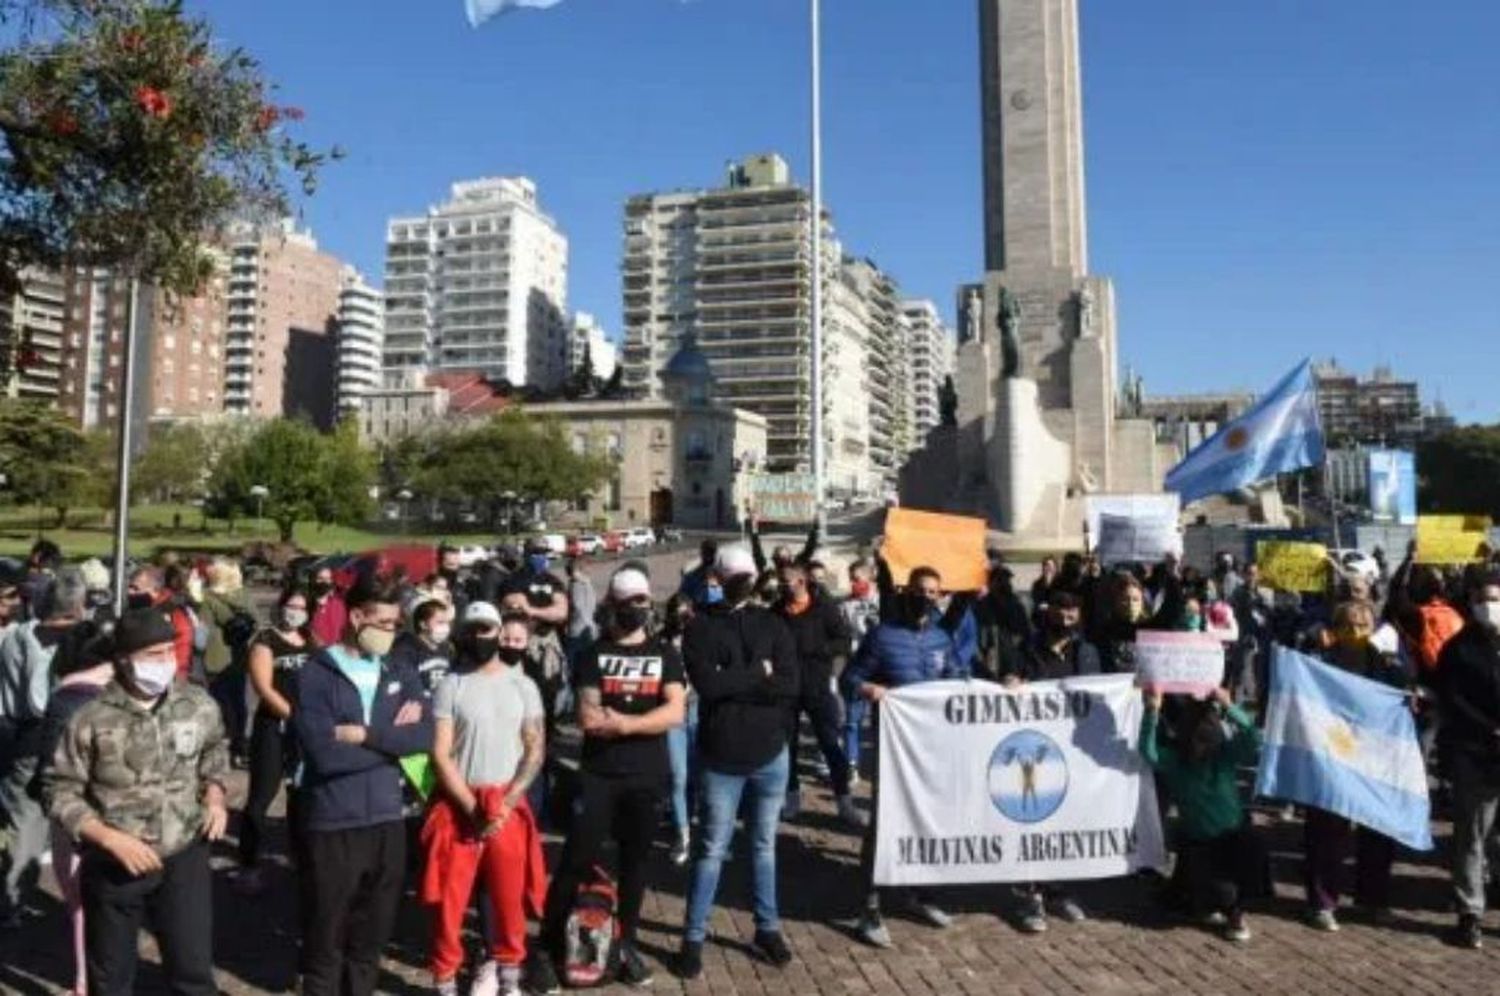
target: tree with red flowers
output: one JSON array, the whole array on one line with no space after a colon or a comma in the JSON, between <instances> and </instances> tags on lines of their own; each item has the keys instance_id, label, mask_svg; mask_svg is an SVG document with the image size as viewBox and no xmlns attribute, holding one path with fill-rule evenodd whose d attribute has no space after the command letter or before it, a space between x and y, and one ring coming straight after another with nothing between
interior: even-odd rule
<instances>
[{"instance_id":1,"label":"tree with red flowers","mask_svg":"<svg viewBox=\"0 0 1500 996\"><path fill-rule=\"evenodd\" d=\"M337 153L317 150L287 134L286 126L304 117L300 109L280 105L259 66L247 53L218 44L205 20L184 13L180 0L0 0L0 22L17 41L0 55L0 294L15 289L22 266L104 265L184 295L198 290L213 270L207 246L235 218L277 218L290 213L289 183L311 194L320 167Z\"/></svg>"}]
</instances>

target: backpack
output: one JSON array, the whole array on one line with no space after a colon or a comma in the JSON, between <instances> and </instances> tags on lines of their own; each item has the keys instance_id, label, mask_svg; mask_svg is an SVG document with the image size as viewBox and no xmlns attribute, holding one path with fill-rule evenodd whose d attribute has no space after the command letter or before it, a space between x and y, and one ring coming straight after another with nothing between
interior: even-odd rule
<instances>
[{"instance_id":1,"label":"backpack","mask_svg":"<svg viewBox=\"0 0 1500 996\"><path fill-rule=\"evenodd\" d=\"M585 988L603 985L610 980L616 959L620 930L616 914L617 891L614 881L601 869L596 867L594 880L579 887L565 930L564 982L571 988Z\"/></svg>"}]
</instances>

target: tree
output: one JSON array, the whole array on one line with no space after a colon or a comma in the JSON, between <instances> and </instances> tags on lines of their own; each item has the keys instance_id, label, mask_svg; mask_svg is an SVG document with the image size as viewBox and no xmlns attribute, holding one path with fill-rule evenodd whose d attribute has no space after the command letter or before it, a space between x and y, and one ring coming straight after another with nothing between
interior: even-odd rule
<instances>
[{"instance_id":1,"label":"tree","mask_svg":"<svg viewBox=\"0 0 1500 996\"><path fill-rule=\"evenodd\" d=\"M218 46L207 21L184 13L180 0L0 0L0 15L15 43L0 55L0 267L0 281L14 286L21 267L31 264L56 268L68 264L107 266L184 295L198 290L213 270L205 244L236 218L283 217L291 207L284 180L295 177L310 194L320 167L339 152L322 153L285 135L283 127L304 117L300 109L272 102L272 88L256 61L241 50Z\"/></svg>"},{"instance_id":2,"label":"tree","mask_svg":"<svg viewBox=\"0 0 1500 996\"><path fill-rule=\"evenodd\" d=\"M598 393L599 385L594 366L590 343L585 343L581 361L571 374L570 381L563 393L570 398L581 398L592 397Z\"/></svg>"},{"instance_id":3,"label":"tree","mask_svg":"<svg viewBox=\"0 0 1500 996\"><path fill-rule=\"evenodd\" d=\"M433 436L419 462L415 478L418 490L431 497L457 501L479 501L487 507L492 524L509 502L507 495L525 501L572 500L608 481L615 471L613 456L574 452L567 439L562 424L553 419L537 419L515 407L478 426Z\"/></svg>"},{"instance_id":4,"label":"tree","mask_svg":"<svg viewBox=\"0 0 1500 996\"><path fill-rule=\"evenodd\" d=\"M177 424L152 428L144 451L135 464L132 477L135 493L175 502L182 501L199 494L211 473L212 463L209 438L198 424L184 422Z\"/></svg>"},{"instance_id":5,"label":"tree","mask_svg":"<svg viewBox=\"0 0 1500 996\"><path fill-rule=\"evenodd\" d=\"M77 499L81 482L93 472L83 461L85 441L83 433L59 410L36 401L0 399L0 474L5 475L4 488L17 504L59 509L60 519Z\"/></svg>"},{"instance_id":6,"label":"tree","mask_svg":"<svg viewBox=\"0 0 1500 996\"><path fill-rule=\"evenodd\" d=\"M1420 481L1420 505L1423 512L1459 514L1487 514L1500 521L1500 490L1495 485L1500 479L1500 425L1465 427L1424 441L1418 446L1417 459Z\"/></svg>"},{"instance_id":7,"label":"tree","mask_svg":"<svg viewBox=\"0 0 1500 996\"><path fill-rule=\"evenodd\" d=\"M282 543L291 543L297 522L359 524L369 515L370 503L369 493L376 477L374 456L362 449L351 425L342 426L338 432L327 437L305 422L279 419L262 424L246 441L223 454L210 481L211 505L216 513L228 519L262 513L276 524ZM253 492L257 487L266 489L262 499Z\"/></svg>"}]
</instances>

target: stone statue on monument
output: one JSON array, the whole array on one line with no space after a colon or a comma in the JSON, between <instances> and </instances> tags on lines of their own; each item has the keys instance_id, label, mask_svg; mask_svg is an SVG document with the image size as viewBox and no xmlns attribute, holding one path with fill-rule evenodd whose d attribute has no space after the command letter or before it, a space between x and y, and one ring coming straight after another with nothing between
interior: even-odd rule
<instances>
[{"instance_id":1,"label":"stone statue on monument","mask_svg":"<svg viewBox=\"0 0 1500 996\"><path fill-rule=\"evenodd\" d=\"M944 379L939 392L940 416L940 425L946 427L956 427L958 423L959 400L953 377L949 375Z\"/></svg>"},{"instance_id":2,"label":"stone statue on monument","mask_svg":"<svg viewBox=\"0 0 1500 996\"><path fill-rule=\"evenodd\" d=\"M1019 330L1022 314L1020 302L1007 288L1001 287L999 291L999 322L1003 363L1002 374L1005 379L1013 379L1019 377L1020 359L1020 345Z\"/></svg>"},{"instance_id":3,"label":"stone statue on monument","mask_svg":"<svg viewBox=\"0 0 1500 996\"><path fill-rule=\"evenodd\" d=\"M971 286L965 298L962 342L979 341L983 335L983 299L980 290Z\"/></svg>"},{"instance_id":4,"label":"stone statue on monument","mask_svg":"<svg viewBox=\"0 0 1500 996\"><path fill-rule=\"evenodd\" d=\"M1094 294L1091 288L1086 285L1077 292L1078 325L1079 337L1084 338L1093 338L1096 333L1095 325L1096 317L1096 304Z\"/></svg>"}]
</instances>

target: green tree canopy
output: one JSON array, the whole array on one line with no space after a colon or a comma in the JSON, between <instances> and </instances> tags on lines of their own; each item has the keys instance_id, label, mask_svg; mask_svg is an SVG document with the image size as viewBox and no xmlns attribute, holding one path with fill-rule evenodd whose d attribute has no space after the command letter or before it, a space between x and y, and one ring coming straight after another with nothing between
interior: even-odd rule
<instances>
[{"instance_id":1,"label":"green tree canopy","mask_svg":"<svg viewBox=\"0 0 1500 996\"><path fill-rule=\"evenodd\" d=\"M133 493L170 501L181 501L198 496L211 473L213 462L209 439L203 429L195 423L184 422L170 425L152 427L144 450L132 468Z\"/></svg>"},{"instance_id":2,"label":"green tree canopy","mask_svg":"<svg viewBox=\"0 0 1500 996\"><path fill-rule=\"evenodd\" d=\"M1425 441L1418 447L1417 464L1421 485L1419 496L1422 512L1466 514L1487 514L1500 522L1500 429L1500 425L1464 427Z\"/></svg>"},{"instance_id":3,"label":"green tree canopy","mask_svg":"<svg viewBox=\"0 0 1500 996\"><path fill-rule=\"evenodd\" d=\"M98 471L86 464L85 435L60 411L49 405L29 400L3 399L0 403L0 473L5 476L4 491L18 504L61 508L64 513L78 501L85 479Z\"/></svg>"}]
</instances>

